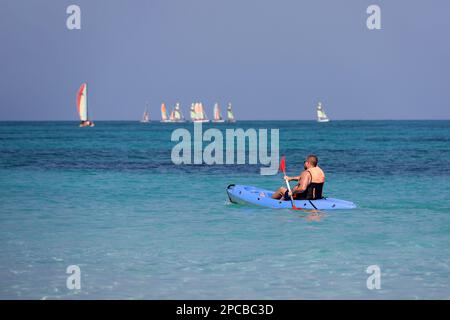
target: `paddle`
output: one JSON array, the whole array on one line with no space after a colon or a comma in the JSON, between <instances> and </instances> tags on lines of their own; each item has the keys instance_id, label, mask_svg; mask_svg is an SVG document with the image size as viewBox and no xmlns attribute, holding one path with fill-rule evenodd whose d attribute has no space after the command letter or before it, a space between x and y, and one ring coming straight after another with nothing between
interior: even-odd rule
<instances>
[{"instance_id":1,"label":"paddle","mask_svg":"<svg viewBox=\"0 0 450 320\"><path fill-rule=\"evenodd\" d=\"M285 156L282 156L280 163L279 170L281 170L286 177L286 169ZM293 198L292 194L290 197L290 199L292 206L292 210L304 210L301 208L296 207ZM285 180L288 190L288 192L291 193L291 190L289 182L286 178Z\"/></svg>"}]
</instances>

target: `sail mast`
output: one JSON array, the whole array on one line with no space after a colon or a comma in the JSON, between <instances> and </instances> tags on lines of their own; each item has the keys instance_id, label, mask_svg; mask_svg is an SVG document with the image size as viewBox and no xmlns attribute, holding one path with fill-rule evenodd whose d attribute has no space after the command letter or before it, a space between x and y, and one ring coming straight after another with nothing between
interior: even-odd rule
<instances>
[{"instance_id":1,"label":"sail mast","mask_svg":"<svg viewBox=\"0 0 450 320\"><path fill-rule=\"evenodd\" d=\"M206 120L207 118L203 105L204 104L201 104L202 118L202 120Z\"/></svg>"},{"instance_id":2,"label":"sail mast","mask_svg":"<svg viewBox=\"0 0 450 320\"><path fill-rule=\"evenodd\" d=\"M174 108L174 119L179 122L182 122L184 119L180 106L180 104L181 103L177 102Z\"/></svg>"},{"instance_id":3,"label":"sail mast","mask_svg":"<svg viewBox=\"0 0 450 320\"><path fill-rule=\"evenodd\" d=\"M196 117L196 115L194 107L194 103L192 103L190 109L190 115L191 121L194 121Z\"/></svg>"},{"instance_id":4,"label":"sail mast","mask_svg":"<svg viewBox=\"0 0 450 320\"><path fill-rule=\"evenodd\" d=\"M88 100L87 89L87 83L85 83L85 88L84 93L85 97L86 111L86 120L90 119L89 118Z\"/></svg>"}]
</instances>

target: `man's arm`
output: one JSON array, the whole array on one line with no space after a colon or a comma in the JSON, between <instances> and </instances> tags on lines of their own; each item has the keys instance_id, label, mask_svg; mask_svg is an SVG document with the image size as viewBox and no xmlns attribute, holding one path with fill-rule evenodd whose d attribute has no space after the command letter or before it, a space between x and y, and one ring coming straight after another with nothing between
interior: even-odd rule
<instances>
[{"instance_id":1,"label":"man's arm","mask_svg":"<svg viewBox=\"0 0 450 320\"><path fill-rule=\"evenodd\" d=\"M299 181L299 180L301 176L295 176L293 177L287 176L286 175L284 179L290 181L295 181L293 180Z\"/></svg>"},{"instance_id":2,"label":"man's arm","mask_svg":"<svg viewBox=\"0 0 450 320\"><path fill-rule=\"evenodd\" d=\"M304 172L302 172L299 176L295 176L291 177L286 175L284 178L285 180L287 179L289 181L294 181L294 180L298 182L299 183L302 176Z\"/></svg>"},{"instance_id":3,"label":"man's arm","mask_svg":"<svg viewBox=\"0 0 450 320\"><path fill-rule=\"evenodd\" d=\"M292 189L292 192L293 194L300 193L304 192L307 188L310 183L311 178L309 173L306 171L305 171L300 175L299 184Z\"/></svg>"}]
</instances>

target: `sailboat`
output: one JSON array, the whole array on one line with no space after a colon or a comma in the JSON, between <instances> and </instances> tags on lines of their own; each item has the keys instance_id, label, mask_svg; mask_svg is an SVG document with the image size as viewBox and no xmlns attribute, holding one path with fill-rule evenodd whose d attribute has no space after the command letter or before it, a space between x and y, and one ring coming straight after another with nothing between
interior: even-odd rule
<instances>
[{"instance_id":1,"label":"sailboat","mask_svg":"<svg viewBox=\"0 0 450 320\"><path fill-rule=\"evenodd\" d=\"M193 103L192 102L190 109L190 117L192 122L194 122L195 118L196 120L195 104Z\"/></svg>"},{"instance_id":2,"label":"sailboat","mask_svg":"<svg viewBox=\"0 0 450 320\"><path fill-rule=\"evenodd\" d=\"M218 123L222 123L226 121L222 118L220 111L220 107L218 103L215 103L213 112L214 114L213 122Z\"/></svg>"},{"instance_id":3,"label":"sailboat","mask_svg":"<svg viewBox=\"0 0 450 320\"><path fill-rule=\"evenodd\" d=\"M177 123L185 122L185 120L180 107L180 103L176 103L176 104L170 115L169 120L172 122L179 122Z\"/></svg>"},{"instance_id":4,"label":"sailboat","mask_svg":"<svg viewBox=\"0 0 450 320\"><path fill-rule=\"evenodd\" d=\"M82 127L93 127L94 123L93 122L89 120L88 115L87 92L87 83L83 83L80 87L77 94L77 110L81 121L79 126Z\"/></svg>"},{"instance_id":5,"label":"sailboat","mask_svg":"<svg viewBox=\"0 0 450 320\"><path fill-rule=\"evenodd\" d=\"M320 101L317 106L317 121L320 122L329 122L330 120L327 116L322 106L322 104Z\"/></svg>"},{"instance_id":6,"label":"sailboat","mask_svg":"<svg viewBox=\"0 0 450 320\"><path fill-rule=\"evenodd\" d=\"M150 118L148 110L148 103L146 107L146 108L143 114L143 116L140 122L143 123L148 123L150 122Z\"/></svg>"},{"instance_id":7,"label":"sailboat","mask_svg":"<svg viewBox=\"0 0 450 320\"><path fill-rule=\"evenodd\" d=\"M232 108L231 102L230 104L229 102L227 109L227 122L233 123L236 122Z\"/></svg>"},{"instance_id":8,"label":"sailboat","mask_svg":"<svg viewBox=\"0 0 450 320\"><path fill-rule=\"evenodd\" d=\"M167 112L166 108L165 103L162 103L161 108L161 122L168 123L166 122L170 122L172 121L168 119Z\"/></svg>"},{"instance_id":9,"label":"sailboat","mask_svg":"<svg viewBox=\"0 0 450 320\"><path fill-rule=\"evenodd\" d=\"M191 111L191 121L194 122L203 122L201 123L209 122L204 111L203 104L201 103L195 103L194 106L194 110L193 114Z\"/></svg>"}]
</instances>

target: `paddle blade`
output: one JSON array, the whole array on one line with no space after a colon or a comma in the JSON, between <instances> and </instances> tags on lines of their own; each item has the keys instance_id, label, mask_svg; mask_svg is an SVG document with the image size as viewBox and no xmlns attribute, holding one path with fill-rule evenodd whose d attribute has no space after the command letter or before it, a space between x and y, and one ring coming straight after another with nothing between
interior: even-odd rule
<instances>
[{"instance_id":1,"label":"paddle blade","mask_svg":"<svg viewBox=\"0 0 450 320\"><path fill-rule=\"evenodd\" d=\"M286 171L286 169L285 156L282 156L279 167L279 171L282 171L284 174Z\"/></svg>"}]
</instances>

